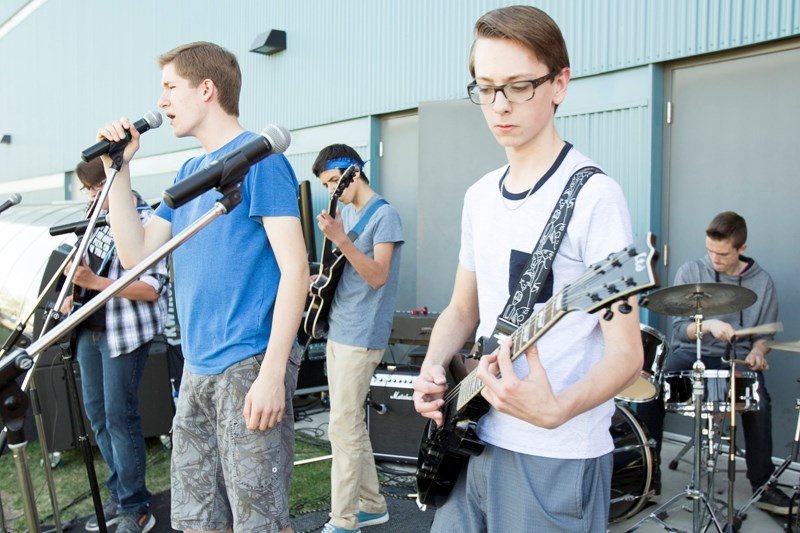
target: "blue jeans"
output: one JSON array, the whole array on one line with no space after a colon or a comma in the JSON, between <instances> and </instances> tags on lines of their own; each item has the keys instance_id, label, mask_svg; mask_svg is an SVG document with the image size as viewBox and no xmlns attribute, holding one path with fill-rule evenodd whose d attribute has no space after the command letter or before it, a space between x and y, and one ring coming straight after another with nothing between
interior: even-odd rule
<instances>
[{"instance_id":1,"label":"blue jeans","mask_svg":"<svg viewBox=\"0 0 800 533\"><path fill-rule=\"evenodd\" d=\"M99 449L109 468L107 486L112 501L118 502L121 512L139 515L147 511L151 495L146 487L145 478L146 456L140 416L138 412L138 390L151 342L147 342L132 352L112 358L109 356L105 333L82 328L77 335L76 358L80 367L84 409L91 425Z\"/></svg>"},{"instance_id":2,"label":"blue jeans","mask_svg":"<svg viewBox=\"0 0 800 533\"><path fill-rule=\"evenodd\" d=\"M754 491L766 482L773 472L772 451L771 399L766 387L763 372L755 372L759 385L759 408L755 411L741 412L741 418L746 450L745 457L748 478ZM656 441L656 484L660 486L660 458L665 411L663 399L660 395L657 399L636 405L636 415L648 431L650 437ZM690 370L696 359L696 351L678 350L668 355L663 369L663 373L682 370ZM707 370L723 369L730 368L719 357L701 357Z\"/></svg>"}]
</instances>

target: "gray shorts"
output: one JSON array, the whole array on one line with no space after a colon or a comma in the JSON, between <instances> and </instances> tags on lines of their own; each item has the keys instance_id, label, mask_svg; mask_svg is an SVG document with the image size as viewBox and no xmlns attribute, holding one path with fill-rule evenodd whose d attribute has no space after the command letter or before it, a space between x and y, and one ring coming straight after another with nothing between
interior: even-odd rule
<instances>
[{"instance_id":1,"label":"gray shorts","mask_svg":"<svg viewBox=\"0 0 800 533\"><path fill-rule=\"evenodd\" d=\"M470 459L467 468L463 470L446 503L436 511L431 533L452 533L454 523L458 524L459 533L502 532L506 533L551 532L580 532L605 533L608 521L613 455L610 453L595 459L553 459L522 454L487 445L483 453Z\"/></svg>"},{"instance_id":2,"label":"gray shorts","mask_svg":"<svg viewBox=\"0 0 800 533\"><path fill-rule=\"evenodd\" d=\"M254 532L277 532L290 526L288 507L288 493L291 481L294 451L294 423L292 403L298 373L299 349L295 344L285 376L286 401L283 422L266 432L248 431L243 416L244 398L258 374L263 355L253 356L231 366L219 375L200 375L184 370L173 427L173 444L171 466L172 527L178 530L224 530L232 528L238 533Z\"/></svg>"}]
</instances>

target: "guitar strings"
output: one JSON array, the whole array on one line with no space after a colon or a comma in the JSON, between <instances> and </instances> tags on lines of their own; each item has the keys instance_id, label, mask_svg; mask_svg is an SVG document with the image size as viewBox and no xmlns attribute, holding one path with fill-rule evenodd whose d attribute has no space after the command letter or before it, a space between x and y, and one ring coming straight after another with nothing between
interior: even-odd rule
<instances>
[{"instance_id":1,"label":"guitar strings","mask_svg":"<svg viewBox=\"0 0 800 533\"><path fill-rule=\"evenodd\" d=\"M633 258L627 253L630 247L626 247L621 253L615 254L608 258L604 264L596 267L591 266L582 274L571 283L567 285L545 304L545 307L527 321L532 320L540 315L541 311L549 307L551 302L554 304L558 297L567 294L567 301L572 301L573 295L568 294L568 290L574 286L583 284L597 274L597 272L619 260L619 255L628 258L620 263L624 263ZM475 376L477 370L473 370L470 374L457 384L445 394L444 399L446 403L453 401L460 393L463 383L477 379ZM586 291L582 291L581 293L574 295L575 302L586 296ZM521 325L511 336L513 339L522 328Z\"/></svg>"}]
</instances>

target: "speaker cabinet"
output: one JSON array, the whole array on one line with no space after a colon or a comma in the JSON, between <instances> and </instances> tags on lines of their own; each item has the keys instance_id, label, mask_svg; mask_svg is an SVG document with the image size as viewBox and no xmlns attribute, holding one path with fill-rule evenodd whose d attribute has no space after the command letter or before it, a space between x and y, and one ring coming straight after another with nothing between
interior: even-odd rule
<instances>
[{"instance_id":1,"label":"speaker cabinet","mask_svg":"<svg viewBox=\"0 0 800 533\"><path fill-rule=\"evenodd\" d=\"M366 415L367 425L375 459L403 463L417 463L419 447L427 419L415 412L412 396L413 392L413 383L419 373L419 367L379 367L373 375L367 400Z\"/></svg>"},{"instance_id":2,"label":"speaker cabinet","mask_svg":"<svg viewBox=\"0 0 800 533\"><path fill-rule=\"evenodd\" d=\"M166 342L155 340L151 346L150 352L144 369L139 391L139 412L141 416L143 434L145 438L170 433L174 409L166 351ZM35 380L47 442L50 451L62 451L76 447L73 429L73 422L68 401L65 367L53 352L54 363L36 369ZM80 372L78 364L75 360L73 366L78 394L81 399L80 411L83 417L85 428L92 445L96 445L91 427L83 412Z\"/></svg>"},{"instance_id":3,"label":"speaker cabinet","mask_svg":"<svg viewBox=\"0 0 800 533\"><path fill-rule=\"evenodd\" d=\"M320 392L328 390L328 386L326 370L326 342L324 341L308 343L307 349L303 356L299 370L298 379L295 396L301 396Z\"/></svg>"}]
</instances>

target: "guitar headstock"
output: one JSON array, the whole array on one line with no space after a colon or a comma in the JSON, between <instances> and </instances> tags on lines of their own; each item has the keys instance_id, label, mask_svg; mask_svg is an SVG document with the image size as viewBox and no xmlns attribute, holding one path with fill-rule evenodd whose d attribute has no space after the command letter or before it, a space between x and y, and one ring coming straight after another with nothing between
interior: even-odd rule
<instances>
[{"instance_id":1,"label":"guitar headstock","mask_svg":"<svg viewBox=\"0 0 800 533\"><path fill-rule=\"evenodd\" d=\"M352 183L355 173L360 169L358 165L352 164L343 172L341 177L338 182L337 186L331 196L331 200L337 200L348 186Z\"/></svg>"},{"instance_id":2,"label":"guitar headstock","mask_svg":"<svg viewBox=\"0 0 800 533\"><path fill-rule=\"evenodd\" d=\"M564 289L564 300L560 307L566 310L582 310L591 313L634 294L658 285L655 267L657 252L655 248L655 235L649 233L638 242L612 255L605 260L592 265L585 273Z\"/></svg>"}]
</instances>

